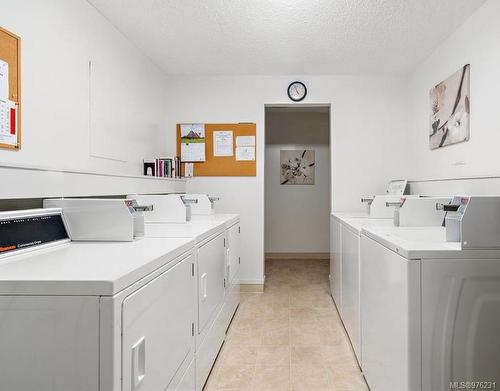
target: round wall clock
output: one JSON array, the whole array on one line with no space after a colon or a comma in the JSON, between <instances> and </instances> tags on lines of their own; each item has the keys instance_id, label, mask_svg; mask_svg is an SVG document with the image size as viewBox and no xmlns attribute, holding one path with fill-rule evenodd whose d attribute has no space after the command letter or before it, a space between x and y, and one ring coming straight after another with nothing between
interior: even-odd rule
<instances>
[{"instance_id":1,"label":"round wall clock","mask_svg":"<svg viewBox=\"0 0 500 391\"><path fill-rule=\"evenodd\" d=\"M303 83L299 81L293 81L288 87L288 91L287 89L288 96L291 100L297 102L301 101L306 97L307 93L307 89L304 83Z\"/></svg>"}]
</instances>

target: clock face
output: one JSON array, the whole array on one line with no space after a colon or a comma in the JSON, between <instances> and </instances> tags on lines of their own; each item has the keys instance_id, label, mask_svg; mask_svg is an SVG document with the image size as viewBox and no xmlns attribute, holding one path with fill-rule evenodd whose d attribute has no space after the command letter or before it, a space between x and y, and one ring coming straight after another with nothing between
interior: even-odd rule
<instances>
[{"instance_id":1,"label":"clock face","mask_svg":"<svg viewBox=\"0 0 500 391\"><path fill-rule=\"evenodd\" d=\"M307 93L307 89L304 83L297 81L295 81L290 84L288 88L288 95L290 99L297 102L303 100L305 97Z\"/></svg>"}]
</instances>

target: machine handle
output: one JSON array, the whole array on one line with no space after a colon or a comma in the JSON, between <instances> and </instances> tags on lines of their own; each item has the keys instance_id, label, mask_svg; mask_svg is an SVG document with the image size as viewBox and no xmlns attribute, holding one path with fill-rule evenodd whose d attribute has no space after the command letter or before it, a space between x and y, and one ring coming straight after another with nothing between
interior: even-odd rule
<instances>
[{"instance_id":1,"label":"machine handle","mask_svg":"<svg viewBox=\"0 0 500 391\"><path fill-rule=\"evenodd\" d=\"M145 337L143 336L133 345L132 350L132 389L137 389L143 382L145 378L145 353L146 355L145 346Z\"/></svg>"},{"instance_id":2,"label":"machine handle","mask_svg":"<svg viewBox=\"0 0 500 391\"><path fill-rule=\"evenodd\" d=\"M198 203L198 199L191 199L182 197L183 202L187 205L188 204L196 204Z\"/></svg>"},{"instance_id":3,"label":"machine handle","mask_svg":"<svg viewBox=\"0 0 500 391\"><path fill-rule=\"evenodd\" d=\"M436 203L436 210L442 210L446 212L457 212L461 205L445 204L440 203Z\"/></svg>"},{"instance_id":4,"label":"machine handle","mask_svg":"<svg viewBox=\"0 0 500 391\"><path fill-rule=\"evenodd\" d=\"M211 203L212 201L212 203L220 200L220 197L216 197L210 196L208 197L210 201Z\"/></svg>"},{"instance_id":5,"label":"machine handle","mask_svg":"<svg viewBox=\"0 0 500 391\"><path fill-rule=\"evenodd\" d=\"M206 300L207 296L207 273L203 273L201 277L202 293L202 302L204 302Z\"/></svg>"},{"instance_id":6,"label":"machine handle","mask_svg":"<svg viewBox=\"0 0 500 391\"><path fill-rule=\"evenodd\" d=\"M148 211L153 211L154 207L154 205L152 204L148 205L139 205L133 206L134 210L137 211L143 211L141 212Z\"/></svg>"},{"instance_id":7,"label":"machine handle","mask_svg":"<svg viewBox=\"0 0 500 391\"><path fill-rule=\"evenodd\" d=\"M374 197L362 197L361 200L362 203L366 203L370 204L374 201Z\"/></svg>"},{"instance_id":8,"label":"machine handle","mask_svg":"<svg viewBox=\"0 0 500 391\"><path fill-rule=\"evenodd\" d=\"M400 207L402 206L404 202L402 201L394 201L392 202L386 202L386 207Z\"/></svg>"}]
</instances>

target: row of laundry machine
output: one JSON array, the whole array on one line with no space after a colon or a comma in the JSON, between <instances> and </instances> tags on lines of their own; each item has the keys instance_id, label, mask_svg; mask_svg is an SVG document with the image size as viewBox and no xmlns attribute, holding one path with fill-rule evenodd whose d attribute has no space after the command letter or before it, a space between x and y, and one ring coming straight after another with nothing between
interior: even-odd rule
<instances>
[{"instance_id":1,"label":"row of laundry machine","mask_svg":"<svg viewBox=\"0 0 500 391\"><path fill-rule=\"evenodd\" d=\"M330 275L331 293L347 332L354 352L371 391L438 391L470 387L492 389L500 382L500 269L500 196L427 196L405 195L406 181L393 181L386 194L362 199L367 205L367 213L331 213L331 254Z\"/></svg>"},{"instance_id":2,"label":"row of laundry machine","mask_svg":"<svg viewBox=\"0 0 500 391\"><path fill-rule=\"evenodd\" d=\"M150 390L201 391L223 343L231 320L239 304L239 269L241 258L239 250L240 222L238 214L214 214L214 199L203 194L134 194L124 198L64 198L43 200L44 209L7 211L0 213L0 391L33 391Z\"/></svg>"}]
</instances>

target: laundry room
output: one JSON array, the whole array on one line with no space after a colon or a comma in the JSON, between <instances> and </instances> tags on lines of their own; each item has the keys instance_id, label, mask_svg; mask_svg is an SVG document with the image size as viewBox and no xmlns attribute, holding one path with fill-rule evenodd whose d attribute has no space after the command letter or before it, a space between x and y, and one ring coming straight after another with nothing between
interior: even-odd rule
<instances>
[{"instance_id":1,"label":"laundry room","mask_svg":"<svg viewBox=\"0 0 500 391\"><path fill-rule=\"evenodd\" d=\"M115 390L188 391L287 390L298 391L442 391L498 388L500 381L500 162L497 158L500 70L500 3L496 0L351 0L245 0L236 2L216 0L0 0L0 391L108 391Z\"/></svg>"}]
</instances>

